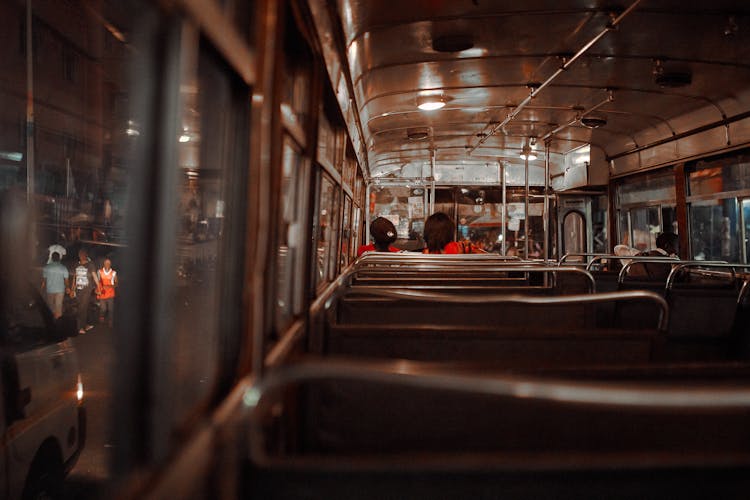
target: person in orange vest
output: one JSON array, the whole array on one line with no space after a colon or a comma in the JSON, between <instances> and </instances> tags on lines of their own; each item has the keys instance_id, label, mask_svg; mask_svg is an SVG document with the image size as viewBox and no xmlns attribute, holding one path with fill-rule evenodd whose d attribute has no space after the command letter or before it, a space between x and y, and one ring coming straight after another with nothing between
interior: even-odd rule
<instances>
[{"instance_id":1,"label":"person in orange vest","mask_svg":"<svg viewBox=\"0 0 750 500\"><path fill-rule=\"evenodd\" d=\"M100 304L100 322L103 322L106 313L109 327L113 326L114 307L115 289L117 285L117 274L115 270L111 268L111 260L107 258L103 263L103 267L97 271L99 282L98 296Z\"/></svg>"}]
</instances>

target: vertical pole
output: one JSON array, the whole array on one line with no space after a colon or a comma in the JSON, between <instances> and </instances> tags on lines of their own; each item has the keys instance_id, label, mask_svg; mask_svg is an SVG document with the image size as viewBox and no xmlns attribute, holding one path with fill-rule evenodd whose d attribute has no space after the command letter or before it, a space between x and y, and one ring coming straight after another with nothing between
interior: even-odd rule
<instances>
[{"instance_id":1,"label":"vertical pole","mask_svg":"<svg viewBox=\"0 0 750 500\"><path fill-rule=\"evenodd\" d=\"M369 182L366 187L365 210L365 218L363 230L365 237L365 244L369 244L369 229L371 216L370 209L370 203L371 185Z\"/></svg>"},{"instance_id":2,"label":"vertical pole","mask_svg":"<svg viewBox=\"0 0 750 500\"><path fill-rule=\"evenodd\" d=\"M27 0L26 5L26 72L27 82L26 111L26 153L27 187L27 202L30 206L33 201L33 197L35 189L34 127L35 129L34 106L33 75L33 36L32 29L33 25L32 6L32 0Z\"/></svg>"},{"instance_id":3,"label":"vertical pole","mask_svg":"<svg viewBox=\"0 0 750 500\"><path fill-rule=\"evenodd\" d=\"M543 249L545 264L549 258L549 200L550 178L549 179L550 171L550 146L549 142L545 142L545 162L544 185L543 225L544 239Z\"/></svg>"},{"instance_id":4,"label":"vertical pole","mask_svg":"<svg viewBox=\"0 0 750 500\"><path fill-rule=\"evenodd\" d=\"M430 200L429 215L434 214L435 189L435 165L436 161L434 148L431 153L430 173L431 183L431 193Z\"/></svg>"},{"instance_id":5,"label":"vertical pole","mask_svg":"<svg viewBox=\"0 0 750 500\"><path fill-rule=\"evenodd\" d=\"M530 225L529 208L529 164L528 153L525 159L525 189L524 222L525 231L524 244L524 259L528 259Z\"/></svg>"},{"instance_id":6,"label":"vertical pole","mask_svg":"<svg viewBox=\"0 0 750 500\"><path fill-rule=\"evenodd\" d=\"M502 233L501 250L503 255L506 255L506 244L507 236L506 221L507 217L506 194L506 187L505 164L504 162L500 162L501 183L502 189L502 210L501 229Z\"/></svg>"}]
</instances>

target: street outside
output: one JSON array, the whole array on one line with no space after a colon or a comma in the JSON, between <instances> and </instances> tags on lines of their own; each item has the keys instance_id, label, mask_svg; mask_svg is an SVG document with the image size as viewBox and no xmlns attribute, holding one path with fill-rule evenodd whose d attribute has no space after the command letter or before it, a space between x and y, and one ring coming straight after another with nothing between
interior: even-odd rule
<instances>
[{"instance_id":1,"label":"street outside","mask_svg":"<svg viewBox=\"0 0 750 500\"><path fill-rule=\"evenodd\" d=\"M87 433L85 447L76 464L66 480L64 495L66 499L84 500L101 498L105 496L107 482L110 477L110 463L112 443L109 432L110 414L112 398L111 387L111 374L114 364L111 329L104 324L98 324L85 334L72 339L77 349L84 388L84 397L87 413Z\"/></svg>"}]
</instances>

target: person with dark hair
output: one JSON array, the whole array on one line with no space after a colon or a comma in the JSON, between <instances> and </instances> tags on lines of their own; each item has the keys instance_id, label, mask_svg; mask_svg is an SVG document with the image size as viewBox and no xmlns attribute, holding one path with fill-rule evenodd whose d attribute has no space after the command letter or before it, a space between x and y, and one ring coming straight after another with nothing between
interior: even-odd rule
<instances>
[{"instance_id":1,"label":"person with dark hair","mask_svg":"<svg viewBox=\"0 0 750 500\"><path fill-rule=\"evenodd\" d=\"M659 281L665 281L670 273L672 268L671 264L655 262L634 263L631 267L629 275ZM655 257L678 257L679 249L679 238L675 233L660 233L656 240L657 248L637 254L638 256Z\"/></svg>"},{"instance_id":2,"label":"person with dark hair","mask_svg":"<svg viewBox=\"0 0 750 500\"><path fill-rule=\"evenodd\" d=\"M665 256L678 256L679 252L679 239L677 234L664 232L659 235L656 240L657 249L654 251Z\"/></svg>"},{"instance_id":3,"label":"person with dark hair","mask_svg":"<svg viewBox=\"0 0 750 500\"><path fill-rule=\"evenodd\" d=\"M440 212L436 212L426 219L424 227L424 238L427 246L422 253L439 254L455 254L478 253L486 253L469 242L458 242L454 241L454 222L444 213Z\"/></svg>"},{"instance_id":4,"label":"person with dark hair","mask_svg":"<svg viewBox=\"0 0 750 500\"><path fill-rule=\"evenodd\" d=\"M377 251L378 252L400 252L400 250L390 245L397 239L397 232L395 227L391 221L383 217L378 217L371 222L370 227L370 233L373 240L373 244L364 245L360 246L357 253L358 257L367 252Z\"/></svg>"},{"instance_id":5,"label":"person with dark hair","mask_svg":"<svg viewBox=\"0 0 750 500\"><path fill-rule=\"evenodd\" d=\"M89 258L87 250L82 247L78 253L79 259L75 266L73 273L74 281L74 285L71 289L70 296L75 297L78 309L77 320L80 335L93 328L94 326L88 323L88 312L91 296L94 289L99 287L98 277L95 266Z\"/></svg>"}]
</instances>

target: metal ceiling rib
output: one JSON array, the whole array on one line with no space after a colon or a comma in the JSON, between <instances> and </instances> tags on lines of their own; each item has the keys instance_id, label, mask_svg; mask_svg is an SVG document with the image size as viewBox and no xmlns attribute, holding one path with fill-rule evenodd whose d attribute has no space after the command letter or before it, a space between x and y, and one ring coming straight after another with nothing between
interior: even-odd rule
<instances>
[{"instance_id":1,"label":"metal ceiling rib","mask_svg":"<svg viewBox=\"0 0 750 500\"><path fill-rule=\"evenodd\" d=\"M661 140L677 137L690 129L739 115L750 108L747 98L750 87L750 3L738 0L686 3L676 0L629 1L627 9L611 1L559 0L529 0L522 2L493 2L482 0L412 0L395 5L391 0L337 0L327 5L337 10L358 113L361 120L368 158L373 167L407 152L409 161L430 161L431 156L465 159L470 151L483 157L505 158L517 154L528 137L549 137L554 158L586 141L613 157ZM432 47L436 38L447 35L463 35L473 42L472 48L459 52L439 52ZM662 88L654 81L656 71L688 72L691 80L682 88ZM440 92L448 103L442 110L426 113L415 108L418 95ZM603 128L585 129L577 119L588 111L607 121ZM429 128L430 138L419 141L408 140L407 129ZM698 122L687 125L684 117L700 112ZM602 102L610 89L615 95L614 101Z\"/></svg>"}]
</instances>

